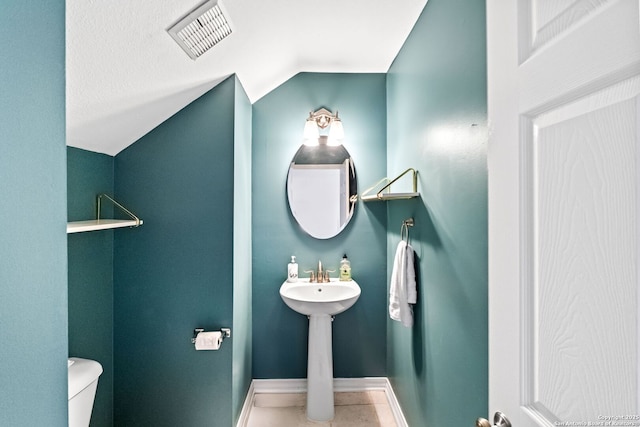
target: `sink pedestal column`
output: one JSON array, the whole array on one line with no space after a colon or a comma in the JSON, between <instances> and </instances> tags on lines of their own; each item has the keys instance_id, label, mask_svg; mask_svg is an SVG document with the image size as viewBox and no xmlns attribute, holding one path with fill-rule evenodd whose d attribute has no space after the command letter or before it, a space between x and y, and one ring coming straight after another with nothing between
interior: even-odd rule
<instances>
[{"instance_id":1,"label":"sink pedestal column","mask_svg":"<svg viewBox=\"0 0 640 427\"><path fill-rule=\"evenodd\" d=\"M307 388L307 418L316 421L328 421L334 418L334 414L333 374L332 353L332 316L325 314L312 314L309 318Z\"/></svg>"}]
</instances>

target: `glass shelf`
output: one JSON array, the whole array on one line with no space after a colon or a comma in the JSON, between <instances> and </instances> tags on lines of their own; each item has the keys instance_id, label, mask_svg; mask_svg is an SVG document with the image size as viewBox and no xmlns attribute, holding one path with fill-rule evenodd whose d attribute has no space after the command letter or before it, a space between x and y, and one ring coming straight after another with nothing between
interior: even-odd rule
<instances>
[{"instance_id":1,"label":"glass shelf","mask_svg":"<svg viewBox=\"0 0 640 427\"><path fill-rule=\"evenodd\" d=\"M388 178L384 178L368 189L364 191L360 197L363 202L374 201L383 201L394 200L409 199L421 196L417 189L417 171L412 168L409 168L392 180ZM391 185L411 171L413 176L412 175L413 192L395 193L391 192ZM385 184L376 194L367 194L384 182Z\"/></svg>"},{"instance_id":2,"label":"glass shelf","mask_svg":"<svg viewBox=\"0 0 640 427\"><path fill-rule=\"evenodd\" d=\"M67 234L82 232L129 227L137 227L143 224L143 221L126 208L112 198L105 194L101 194L97 196L97 219L93 220L75 221L67 223ZM100 219L101 207L101 198L105 198L111 202L130 217L131 219L124 220L114 219Z\"/></svg>"},{"instance_id":3,"label":"glass shelf","mask_svg":"<svg viewBox=\"0 0 640 427\"><path fill-rule=\"evenodd\" d=\"M129 227L136 227L143 224L142 220L138 221L134 220L99 219L101 220L92 220L68 222L67 225L67 234L82 232Z\"/></svg>"}]
</instances>

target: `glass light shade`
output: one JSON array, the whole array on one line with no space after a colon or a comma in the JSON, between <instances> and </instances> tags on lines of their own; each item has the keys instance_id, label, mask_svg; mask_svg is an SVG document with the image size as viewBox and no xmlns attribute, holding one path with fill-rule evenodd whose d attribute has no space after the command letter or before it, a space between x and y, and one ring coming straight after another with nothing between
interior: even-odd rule
<instances>
[{"instance_id":1,"label":"glass light shade","mask_svg":"<svg viewBox=\"0 0 640 427\"><path fill-rule=\"evenodd\" d=\"M319 132L317 124L315 120L311 118L306 120L304 130L304 137L305 141L308 140L317 140L319 137Z\"/></svg>"},{"instance_id":2,"label":"glass light shade","mask_svg":"<svg viewBox=\"0 0 640 427\"><path fill-rule=\"evenodd\" d=\"M334 147L340 146L342 144L341 140L338 140L334 138L329 135L329 136L325 137L327 138L326 145Z\"/></svg>"},{"instance_id":3,"label":"glass light shade","mask_svg":"<svg viewBox=\"0 0 640 427\"><path fill-rule=\"evenodd\" d=\"M340 119L337 118L332 121L329 134L330 139L332 139L336 141L340 141L345 138L344 137L344 131L342 123Z\"/></svg>"}]
</instances>

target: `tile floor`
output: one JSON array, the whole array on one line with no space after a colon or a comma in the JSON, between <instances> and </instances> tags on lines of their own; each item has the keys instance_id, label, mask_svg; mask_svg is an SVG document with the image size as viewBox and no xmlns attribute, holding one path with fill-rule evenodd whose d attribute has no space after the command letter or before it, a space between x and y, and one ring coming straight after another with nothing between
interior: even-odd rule
<instances>
[{"instance_id":1,"label":"tile floor","mask_svg":"<svg viewBox=\"0 0 640 427\"><path fill-rule=\"evenodd\" d=\"M393 414L390 408L384 391L368 391L364 392L335 392L335 416L332 421L324 422L317 422L306 420L306 393L298 393L256 394L248 419L247 427L397 427Z\"/></svg>"}]
</instances>

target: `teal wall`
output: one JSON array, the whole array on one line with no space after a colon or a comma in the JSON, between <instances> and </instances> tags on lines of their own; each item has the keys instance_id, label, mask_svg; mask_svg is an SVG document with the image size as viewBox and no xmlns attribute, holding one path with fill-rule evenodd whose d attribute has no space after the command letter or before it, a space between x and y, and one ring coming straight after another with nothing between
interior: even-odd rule
<instances>
[{"instance_id":1,"label":"teal wall","mask_svg":"<svg viewBox=\"0 0 640 427\"><path fill-rule=\"evenodd\" d=\"M346 138L344 145L354 159L359 189L366 188L385 176L386 111L384 74L333 74L303 73L297 75L253 104L253 163L252 167L253 197L253 378L305 378L306 374L308 319L285 306L279 295L279 287L285 279L287 266L291 255L296 255L302 277L308 276L302 271L316 268L319 259L329 269L336 269L345 251L351 260L353 276L363 289L360 299L351 309L335 317L333 327L334 376L342 377L384 376L386 372L386 207L380 203L366 208L359 202L352 221L341 234L329 240L318 240L310 237L300 230L288 209L285 187L289 164L302 142L302 133L307 113L323 106L333 111L338 110L344 124Z\"/></svg>"},{"instance_id":2,"label":"teal wall","mask_svg":"<svg viewBox=\"0 0 640 427\"><path fill-rule=\"evenodd\" d=\"M105 230L101 231L68 234L68 288L69 356L97 360L103 366L103 372L99 379L92 415L91 427L107 427L113 425L113 257L114 233L126 232L127 230ZM96 215L96 195L103 193L113 196L114 180L114 157L69 147L67 151L67 201L69 221L75 221L93 219ZM102 217L108 218L113 216L113 206L104 202L102 209Z\"/></svg>"},{"instance_id":3,"label":"teal wall","mask_svg":"<svg viewBox=\"0 0 640 427\"><path fill-rule=\"evenodd\" d=\"M108 424L110 397L103 395L111 380L116 391L114 425L203 425L230 426L235 419L249 378L248 365L257 378L305 377L307 320L284 306L277 294L290 254L298 255L301 270L314 267L318 259L335 268L343 251L348 253L364 293L357 304L334 321L334 353L337 377L389 375L411 425L466 425L487 409L486 242L486 114L484 1L431 0L388 74L299 74L256 103L251 111L235 77L213 89L116 157L112 184L117 198L146 220L141 228L68 237L65 233L67 209L65 126L64 1L56 0L37 5L9 0L0 5L0 33L7 42L2 47L0 114L0 194L7 203L0 204L1 238L0 261L0 426L67 426L67 353L93 350L106 368L97 396L96 415ZM339 237L325 241L311 239L298 229L286 208L285 185L287 166L298 147L305 113L322 106L340 110L347 134L345 145L355 159L360 190L411 165L420 171L421 199L405 202L359 205L352 223ZM416 308L417 325L409 330L386 320L388 270L399 235L399 223L410 215L417 219L411 235L419 260L420 302ZM214 328L231 325L235 336L219 352L195 352L189 338L195 326ZM69 182L69 216L83 216L90 207L84 199L93 185ZM96 335L88 338L83 320L95 315L106 321L111 314L113 329L101 324ZM70 178L94 161L70 149ZM100 260L113 244L113 289L108 289L109 271ZM90 263L76 270L84 251L100 252ZM242 160L251 162L252 199L246 198L248 173ZM111 362L105 344L112 332L115 343ZM98 293L87 296L90 271ZM112 297L116 308L110 314L103 301ZM245 209L236 223L233 206ZM242 228L250 206L253 222ZM67 241L72 269L67 276ZM40 338L36 349L31 338L35 330ZM31 30L24 33L22 23L29 21ZM110 181L99 173L95 183ZM254 138L249 157L247 140ZM252 122L253 138L245 125ZM247 270L234 274L246 262Z\"/></svg>"},{"instance_id":4,"label":"teal wall","mask_svg":"<svg viewBox=\"0 0 640 427\"><path fill-rule=\"evenodd\" d=\"M388 203L388 245L387 262L390 267L400 235L400 225L406 217L415 217L415 226L410 231L412 245L416 252L419 270L419 300L415 307L415 326L410 329L389 320L388 341L388 373L409 424L413 426L472 425L477 417L487 413L487 273L487 185L486 154L487 146L485 32L485 2L475 0L430 0L388 73L388 133L387 164L390 177L411 166L419 170L421 199Z\"/></svg>"},{"instance_id":5,"label":"teal wall","mask_svg":"<svg viewBox=\"0 0 640 427\"><path fill-rule=\"evenodd\" d=\"M50 426L67 426L67 272L65 110L65 2L61 0L42 2L26 2L18 0L3 0L0 6L0 34L2 38L0 76L0 221L0 359L0 425L13 427Z\"/></svg>"},{"instance_id":6,"label":"teal wall","mask_svg":"<svg viewBox=\"0 0 640 427\"><path fill-rule=\"evenodd\" d=\"M214 419L216 427L230 427L234 417L232 405L232 344L228 341L217 351L195 351L191 339L194 327L202 327L211 330L233 326L234 244L234 120L237 81L231 77L180 111L115 157L115 192L120 202L129 207L144 220L144 226L114 235L114 306L115 424L131 426L210 426ZM232 340L244 338L235 334Z\"/></svg>"},{"instance_id":7,"label":"teal wall","mask_svg":"<svg viewBox=\"0 0 640 427\"><path fill-rule=\"evenodd\" d=\"M252 378L251 372L252 356L252 329L251 320L252 284L251 209L251 169L252 165L251 152L251 126L252 110L250 101L236 77L235 86L234 119L234 174L233 178L234 198L233 247L233 337L232 385L232 405L234 413L233 426L237 421L248 389Z\"/></svg>"}]
</instances>

